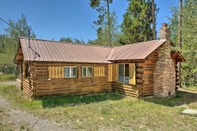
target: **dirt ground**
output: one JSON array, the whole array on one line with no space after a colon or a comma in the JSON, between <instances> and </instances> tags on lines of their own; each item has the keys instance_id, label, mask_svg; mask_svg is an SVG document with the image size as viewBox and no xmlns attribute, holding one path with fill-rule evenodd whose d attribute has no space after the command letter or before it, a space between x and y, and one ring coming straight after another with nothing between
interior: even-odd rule
<instances>
[{"instance_id":1,"label":"dirt ground","mask_svg":"<svg viewBox=\"0 0 197 131\"><path fill-rule=\"evenodd\" d=\"M34 116L33 114L26 112L22 111L17 107L10 104L4 97L0 95L0 124L5 125L10 129L14 131L68 131L67 129L58 123L53 122L45 119L40 118L42 117ZM1 84L16 84L13 82L7 82L5 83L0 83Z\"/></svg>"}]
</instances>

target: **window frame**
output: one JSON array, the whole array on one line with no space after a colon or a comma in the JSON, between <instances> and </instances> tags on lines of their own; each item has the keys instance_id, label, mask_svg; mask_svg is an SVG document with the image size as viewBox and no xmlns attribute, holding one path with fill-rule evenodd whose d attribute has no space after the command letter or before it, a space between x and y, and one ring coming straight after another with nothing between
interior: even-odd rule
<instances>
[{"instance_id":1,"label":"window frame","mask_svg":"<svg viewBox=\"0 0 197 131\"><path fill-rule=\"evenodd\" d=\"M64 73L63 71L64 75L64 78L77 78L78 73L77 72L77 66L64 66ZM74 68L76 68L76 76L71 76L72 71L70 71ZM65 76L65 68L68 68L69 70L69 76Z\"/></svg>"},{"instance_id":2,"label":"window frame","mask_svg":"<svg viewBox=\"0 0 197 131\"><path fill-rule=\"evenodd\" d=\"M125 70L126 64L118 64L118 82L120 83L129 84L129 78L127 81L126 78L127 76L128 78L130 77L125 75ZM120 69L120 65L123 65L124 69L123 70L123 75L122 78L123 76L123 81L121 81L120 76L120 72L119 74ZM127 65L129 65L128 63ZM130 71L129 70L129 72L130 72Z\"/></svg>"},{"instance_id":3,"label":"window frame","mask_svg":"<svg viewBox=\"0 0 197 131\"><path fill-rule=\"evenodd\" d=\"M86 66L82 66L82 70L81 74L82 72L82 77L93 77L93 73L94 75L93 70L93 66ZM87 69L90 67L91 67L92 72L91 76L84 76L83 72L83 68L85 68L86 69L86 74L88 74L88 70Z\"/></svg>"}]
</instances>

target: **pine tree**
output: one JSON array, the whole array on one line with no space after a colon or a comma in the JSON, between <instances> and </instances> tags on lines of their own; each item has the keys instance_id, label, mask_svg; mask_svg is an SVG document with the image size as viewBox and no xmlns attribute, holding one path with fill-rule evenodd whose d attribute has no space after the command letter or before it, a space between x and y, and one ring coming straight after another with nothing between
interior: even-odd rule
<instances>
[{"instance_id":1,"label":"pine tree","mask_svg":"<svg viewBox=\"0 0 197 131\"><path fill-rule=\"evenodd\" d=\"M156 16L155 10L155 6L156 8L154 0L152 0L151 4L152 3L151 7L152 5L152 21L153 25L152 29L153 33L153 39L156 40L156 19L155 14Z\"/></svg>"},{"instance_id":2,"label":"pine tree","mask_svg":"<svg viewBox=\"0 0 197 131\"><path fill-rule=\"evenodd\" d=\"M197 36L196 38L197 30L197 5L197 1L195 0L186 0L188 1L184 1L182 7L182 11L178 10L178 8L174 7L172 9L172 17L170 23L173 44L174 42L176 46L177 46L186 60L186 62L182 63L182 69L181 73L182 79L182 86L196 86L197 84L197 51L196 53L197 45ZM181 32L180 36L182 39L181 45L181 49L180 50L180 46L178 43L178 31L181 30ZM180 27L179 21L179 17L181 13L182 18L181 16L182 25Z\"/></svg>"},{"instance_id":3,"label":"pine tree","mask_svg":"<svg viewBox=\"0 0 197 131\"><path fill-rule=\"evenodd\" d=\"M120 36L119 26L117 22L116 13L114 12L113 11L110 15L110 19L111 31L110 29L109 31L108 25L107 16L105 18L102 25L101 26L102 30L98 33L100 34L97 33L97 36L100 36L94 41L89 40L88 43L91 44L100 45L111 46L116 46L121 45L118 42L119 34ZM109 32L110 30L110 32L111 36L109 36ZM111 41L111 44L109 45L109 41Z\"/></svg>"},{"instance_id":4,"label":"pine tree","mask_svg":"<svg viewBox=\"0 0 197 131\"><path fill-rule=\"evenodd\" d=\"M103 30L102 26L104 22L106 17L107 17L108 33L109 39L110 37L108 44L109 42L110 47L112 43L111 29L112 30L110 17L110 13L109 4L113 3L112 2L112 0L90 0L90 7L93 7L91 8L96 9L99 14L98 16L98 20L97 21L93 21L94 24L97 32L97 36L98 40L101 36L100 36L103 31Z\"/></svg>"},{"instance_id":5,"label":"pine tree","mask_svg":"<svg viewBox=\"0 0 197 131\"><path fill-rule=\"evenodd\" d=\"M8 23L8 28L5 29L5 34L2 34L0 37L0 42L2 46L1 47L3 51L4 52L0 51L0 68L4 68L6 71L6 73L13 73L15 67L13 61L14 57L16 54L17 49L17 45L19 41L19 37L29 37L29 30L31 31L30 36L31 38L35 38L36 37L30 26L29 27L26 20L26 16L23 14L21 14L21 18L16 22L10 20L7 22L6 22L3 20L7 25Z\"/></svg>"},{"instance_id":6,"label":"pine tree","mask_svg":"<svg viewBox=\"0 0 197 131\"><path fill-rule=\"evenodd\" d=\"M121 30L123 34L120 41L123 44L128 44L132 43L145 41L154 39L153 38L152 24L153 22L152 15L152 2L149 0L129 0L129 5L126 12L123 16L125 17L121 26ZM157 8L155 12L159 11L158 10Z\"/></svg>"}]
</instances>

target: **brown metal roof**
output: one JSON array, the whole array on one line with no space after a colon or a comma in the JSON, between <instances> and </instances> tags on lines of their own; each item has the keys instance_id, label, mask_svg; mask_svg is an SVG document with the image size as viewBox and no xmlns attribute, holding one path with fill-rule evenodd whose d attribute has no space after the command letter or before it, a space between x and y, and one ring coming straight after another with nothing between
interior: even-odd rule
<instances>
[{"instance_id":1,"label":"brown metal roof","mask_svg":"<svg viewBox=\"0 0 197 131\"><path fill-rule=\"evenodd\" d=\"M35 39L30 39L30 48L28 45L28 39L26 38L20 38L20 42L22 49L25 61L45 61L64 62L73 62L92 63L109 63L106 58L111 49L110 47L94 46L89 45L85 44L77 44L62 42L51 41Z\"/></svg>"},{"instance_id":2,"label":"brown metal roof","mask_svg":"<svg viewBox=\"0 0 197 131\"><path fill-rule=\"evenodd\" d=\"M151 41L127 45L115 47L108 47L92 45L84 44L78 44L62 42L51 41L36 39L30 39L30 48L28 42L28 38L20 38L20 42L22 49L24 61L35 61L66 62L71 62L92 63L110 63L110 61L123 60L139 60L144 59L165 42L166 41L159 41L155 40Z\"/></svg>"},{"instance_id":3,"label":"brown metal roof","mask_svg":"<svg viewBox=\"0 0 197 131\"><path fill-rule=\"evenodd\" d=\"M177 62L185 62L186 61L184 57L182 56L180 52L171 52L171 56L174 60L175 58Z\"/></svg>"},{"instance_id":4,"label":"brown metal roof","mask_svg":"<svg viewBox=\"0 0 197 131\"><path fill-rule=\"evenodd\" d=\"M114 48L111 53L109 57L108 56L108 60L114 61L115 60L142 60L149 56L150 54L165 42L165 41L152 40L152 41L143 42L139 43L131 44L122 46L114 47Z\"/></svg>"}]
</instances>

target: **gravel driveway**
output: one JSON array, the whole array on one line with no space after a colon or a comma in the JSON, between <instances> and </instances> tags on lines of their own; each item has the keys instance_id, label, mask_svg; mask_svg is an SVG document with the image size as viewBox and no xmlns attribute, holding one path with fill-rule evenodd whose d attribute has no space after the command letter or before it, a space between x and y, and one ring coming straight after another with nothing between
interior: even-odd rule
<instances>
[{"instance_id":1,"label":"gravel driveway","mask_svg":"<svg viewBox=\"0 0 197 131\"><path fill-rule=\"evenodd\" d=\"M61 126L60 124L44 119L43 119L40 117L34 116L33 114L23 111L22 111L17 107L10 104L4 97L0 95L0 124L6 125L11 129L15 131L52 131L69 131ZM1 84L16 84L13 82L7 82L5 83L0 83Z\"/></svg>"},{"instance_id":2,"label":"gravel driveway","mask_svg":"<svg viewBox=\"0 0 197 131\"><path fill-rule=\"evenodd\" d=\"M16 81L8 81L6 82L0 82L0 85L16 85Z\"/></svg>"}]
</instances>

